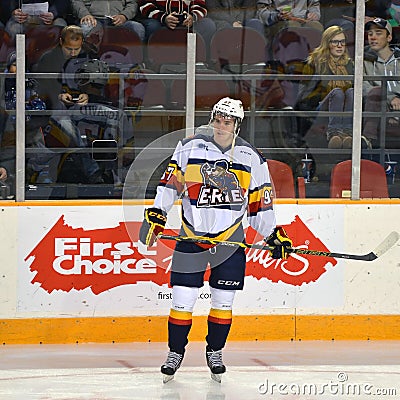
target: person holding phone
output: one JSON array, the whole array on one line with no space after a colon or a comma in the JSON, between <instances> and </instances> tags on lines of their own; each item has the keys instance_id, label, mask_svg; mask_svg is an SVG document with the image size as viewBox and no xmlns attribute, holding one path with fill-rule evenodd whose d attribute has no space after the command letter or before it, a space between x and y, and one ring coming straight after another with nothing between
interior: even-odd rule
<instances>
[{"instance_id":1,"label":"person holding phone","mask_svg":"<svg viewBox=\"0 0 400 400\"><path fill-rule=\"evenodd\" d=\"M216 30L215 22L207 17L207 10L205 0L194 0L187 4L182 0L173 0L170 2L162 2L155 0L139 0L139 7L142 18L141 22L145 29L145 41L147 42L152 34L162 28L171 30L180 29L191 29L201 35L206 43L210 43L212 36Z\"/></svg>"},{"instance_id":2,"label":"person holding phone","mask_svg":"<svg viewBox=\"0 0 400 400\"><path fill-rule=\"evenodd\" d=\"M57 166L57 182L65 183L108 184L119 184L119 173L132 162L134 155L131 150L123 151L123 146L131 147L133 142L133 131L132 116L121 112L118 108L113 106L105 94L105 90L110 70L106 63L97 59L91 59L75 65L74 80L81 93L85 93L86 99L84 104L79 100L71 105L68 113L53 114L44 130L46 143L49 148L65 148L65 152L53 153L52 164ZM67 148L87 148L86 152L72 152ZM93 152L93 150L100 149L109 149L106 154ZM68 63L74 63L73 58Z\"/></svg>"},{"instance_id":3,"label":"person holding phone","mask_svg":"<svg viewBox=\"0 0 400 400\"><path fill-rule=\"evenodd\" d=\"M82 62L95 57L95 55L84 41L83 30L78 26L74 25L70 25L62 29L60 36L59 44L42 55L38 62L33 68L33 72L46 73L55 73L66 72L67 62L72 59ZM48 109L56 109L64 106L69 107L77 103L81 105L88 104L88 95L79 92L72 79L38 78L39 84L39 92L41 96L46 102Z\"/></svg>"}]
</instances>

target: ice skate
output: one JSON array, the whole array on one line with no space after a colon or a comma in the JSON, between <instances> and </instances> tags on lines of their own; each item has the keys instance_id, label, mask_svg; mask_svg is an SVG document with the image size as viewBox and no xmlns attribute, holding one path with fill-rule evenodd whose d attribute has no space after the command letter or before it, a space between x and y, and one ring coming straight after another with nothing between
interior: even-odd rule
<instances>
[{"instance_id":1,"label":"ice skate","mask_svg":"<svg viewBox=\"0 0 400 400\"><path fill-rule=\"evenodd\" d=\"M177 370L180 366L182 362L183 358L183 354L178 353L171 351L169 351L165 362L161 367L161 372L163 375L163 383L166 383L170 381L174 378L174 375Z\"/></svg>"},{"instance_id":2,"label":"ice skate","mask_svg":"<svg viewBox=\"0 0 400 400\"><path fill-rule=\"evenodd\" d=\"M226 369L225 365L223 364L222 357L222 350L214 351L208 346L206 348L206 356L207 364L210 369L211 373L211 378L215 381L219 383L221 383L221 378L223 373L225 373Z\"/></svg>"}]
</instances>

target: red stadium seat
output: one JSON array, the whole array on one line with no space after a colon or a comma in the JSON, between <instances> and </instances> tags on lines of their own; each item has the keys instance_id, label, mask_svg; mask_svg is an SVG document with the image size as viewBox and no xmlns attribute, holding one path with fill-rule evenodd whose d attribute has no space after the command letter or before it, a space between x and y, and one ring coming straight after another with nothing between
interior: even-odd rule
<instances>
[{"instance_id":1,"label":"red stadium seat","mask_svg":"<svg viewBox=\"0 0 400 400\"><path fill-rule=\"evenodd\" d=\"M295 188L293 174L292 169L285 163L280 161L268 159L267 161L269 169L273 184L274 194L276 198L295 198ZM299 177L298 181L299 187L299 197L305 197L304 178Z\"/></svg>"},{"instance_id":2,"label":"red stadium seat","mask_svg":"<svg viewBox=\"0 0 400 400\"><path fill-rule=\"evenodd\" d=\"M252 28L227 28L216 31L211 41L210 47L211 59L212 64L215 64L215 68L219 71L232 69L238 72L242 72L248 67L254 66L254 64L265 63L267 58L266 53L266 38Z\"/></svg>"},{"instance_id":3,"label":"red stadium seat","mask_svg":"<svg viewBox=\"0 0 400 400\"><path fill-rule=\"evenodd\" d=\"M28 70L38 61L42 54L55 46L59 43L60 33L62 28L58 26L53 26L37 25L29 29L28 29L25 35L26 39L26 54L27 64Z\"/></svg>"},{"instance_id":4,"label":"red stadium seat","mask_svg":"<svg viewBox=\"0 0 400 400\"><path fill-rule=\"evenodd\" d=\"M369 160L361 159L360 178L360 198L388 198L389 196L386 176L384 168L378 163ZM351 196L351 182L352 164L351 160L346 160L335 165L331 173L330 194L330 198L342 198Z\"/></svg>"},{"instance_id":5,"label":"red stadium seat","mask_svg":"<svg viewBox=\"0 0 400 400\"><path fill-rule=\"evenodd\" d=\"M143 63L143 46L142 42L139 37L134 31L118 26L105 26L104 29L103 36L100 43L99 48L99 54L103 54L107 51L112 51L111 47L116 46L121 47L126 49L128 53L127 56L131 63L139 64Z\"/></svg>"},{"instance_id":6,"label":"red stadium seat","mask_svg":"<svg viewBox=\"0 0 400 400\"><path fill-rule=\"evenodd\" d=\"M211 109L215 103L224 97L230 96L230 87L227 81L222 78L218 80L208 79L196 79L195 88L195 109ZM186 103L186 80L174 80L171 85L170 95L171 103L175 108L182 108ZM202 70L201 74L219 75L215 70Z\"/></svg>"},{"instance_id":7,"label":"red stadium seat","mask_svg":"<svg viewBox=\"0 0 400 400\"><path fill-rule=\"evenodd\" d=\"M15 49L15 45L13 44L9 35L3 28L0 28L0 63L2 68L6 66L7 59L9 54Z\"/></svg>"},{"instance_id":8,"label":"red stadium seat","mask_svg":"<svg viewBox=\"0 0 400 400\"><path fill-rule=\"evenodd\" d=\"M123 87L124 95L124 107L131 107L135 109L159 106L166 106L167 101L165 85L163 79L157 79L157 75L151 70L140 68L136 68L129 71L129 76L125 79ZM120 88L119 83L119 79L110 79L105 90L106 95L114 105L118 107L120 98L119 93ZM146 74L154 75L155 80L151 78L154 76L147 77Z\"/></svg>"},{"instance_id":9,"label":"red stadium seat","mask_svg":"<svg viewBox=\"0 0 400 400\"><path fill-rule=\"evenodd\" d=\"M278 71L269 71L264 67L260 67L258 68L250 69L244 72L244 75L252 74L255 75L259 75L262 77L255 79L242 79L237 81L235 88L235 93L236 97L241 99L245 110L250 109L251 107L252 88L254 93L255 107L256 110L265 110L271 108L277 108L275 109L284 108L283 100L285 96L285 91L292 89L292 86L290 82L274 79L267 79L269 75L278 73ZM266 79L261 78L265 75Z\"/></svg>"},{"instance_id":10,"label":"red stadium seat","mask_svg":"<svg viewBox=\"0 0 400 400\"><path fill-rule=\"evenodd\" d=\"M163 64L171 64L175 65L180 64L185 65L187 61L187 31L180 29L176 30L164 29L159 29L150 36L147 47L148 54L147 55L151 68L158 72ZM196 63L206 63L207 58L206 53L206 46L203 39L200 35L196 35Z\"/></svg>"}]
</instances>

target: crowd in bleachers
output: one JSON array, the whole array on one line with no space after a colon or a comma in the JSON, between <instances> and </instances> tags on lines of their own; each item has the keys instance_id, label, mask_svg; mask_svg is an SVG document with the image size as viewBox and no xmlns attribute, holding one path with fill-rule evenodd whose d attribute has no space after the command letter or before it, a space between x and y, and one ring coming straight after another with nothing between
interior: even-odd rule
<instances>
[{"instance_id":1,"label":"crowd in bleachers","mask_svg":"<svg viewBox=\"0 0 400 400\"><path fill-rule=\"evenodd\" d=\"M148 74L168 73L181 74L185 72L186 54L186 31L196 32L196 73L212 76L196 81L196 109L209 109L219 98L229 95L242 99L246 110L311 111L310 116L279 116L274 119L259 118L253 126L254 134L247 137L261 147L327 147L331 149L352 149L352 121L356 1L349 0L336 1L242 0L196 0L188 2L181 0L68 0L50 0L43 11L43 1L24 1L2 0L0 7L0 62L7 73L15 60L15 38L17 33L26 33L26 72L64 75L33 78L35 97L29 94L28 105L36 98L36 109L49 110L49 116L31 117L30 135L38 140L31 147L59 148L86 147L103 139L110 147L132 146L137 123L145 121L137 111L144 107L185 108L185 80L148 79ZM364 71L366 75L390 75L395 77L385 85L378 79L364 82L365 111L382 111L383 96L387 97L386 112L400 111L400 51L395 45L400 39L400 1L366 1L366 23ZM30 183L47 182L118 183L117 159L99 163L89 154L78 156L60 152L28 157L29 171L27 179ZM399 117L395 114L383 124L375 117L364 117L362 143L364 149L387 147L398 148ZM6 139L15 128L7 113L1 113L2 154L16 143ZM10 103L6 104L5 95L12 96L10 78L0 85L1 109L10 109ZM104 74L101 78L84 81L70 76L91 73ZM1 167L12 170L12 151ZM124 74L122 87L119 78L109 76L114 72ZM324 80L323 75L341 75L337 80ZM125 154L123 164L128 166L134 157ZM229 74L229 79L213 79L212 75ZM48 165L56 165L57 173L47 173ZM261 136L263 131L273 133L264 142ZM305 75L308 79L292 79L289 75ZM71 110L71 114L53 113L54 110ZM121 110L132 110L128 117ZM45 181L41 181L42 171L46 172ZM332 116L326 117L324 111L332 112ZM388 141L381 133L387 133Z\"/></svg>"}]
</instances>

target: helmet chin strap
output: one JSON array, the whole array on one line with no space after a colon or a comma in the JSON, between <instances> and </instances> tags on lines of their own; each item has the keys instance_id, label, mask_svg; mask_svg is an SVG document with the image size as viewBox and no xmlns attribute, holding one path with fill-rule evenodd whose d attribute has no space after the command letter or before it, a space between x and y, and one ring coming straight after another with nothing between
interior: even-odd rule
<instances>
[{"instance_id":1,"label":"helmet chin strap","mask_svg":"<svg viewBox=\"0 0 400 400\"><path fill-rule=\"evenodd\" d=\"M235 132L233 135L233 139L232 141L230 153L229 168L231 168L233 164L233 158L235 143L236 139L239 134L240 130L240 125L236 118L235 125Z\"/></svg>"},{"instance_id":2,"label":"helmet chin strap","mask_svg":"<svg viewBox=\"0 0 400 400\"><path fill-rule=\"evenodd\" d=\"M233 138L231 146L230 155L229 164L229 168L231 168L233 164L233 156L235 143L237 135L236 133L234 136L233 134Z\"/></svg>"}]
</instances>

